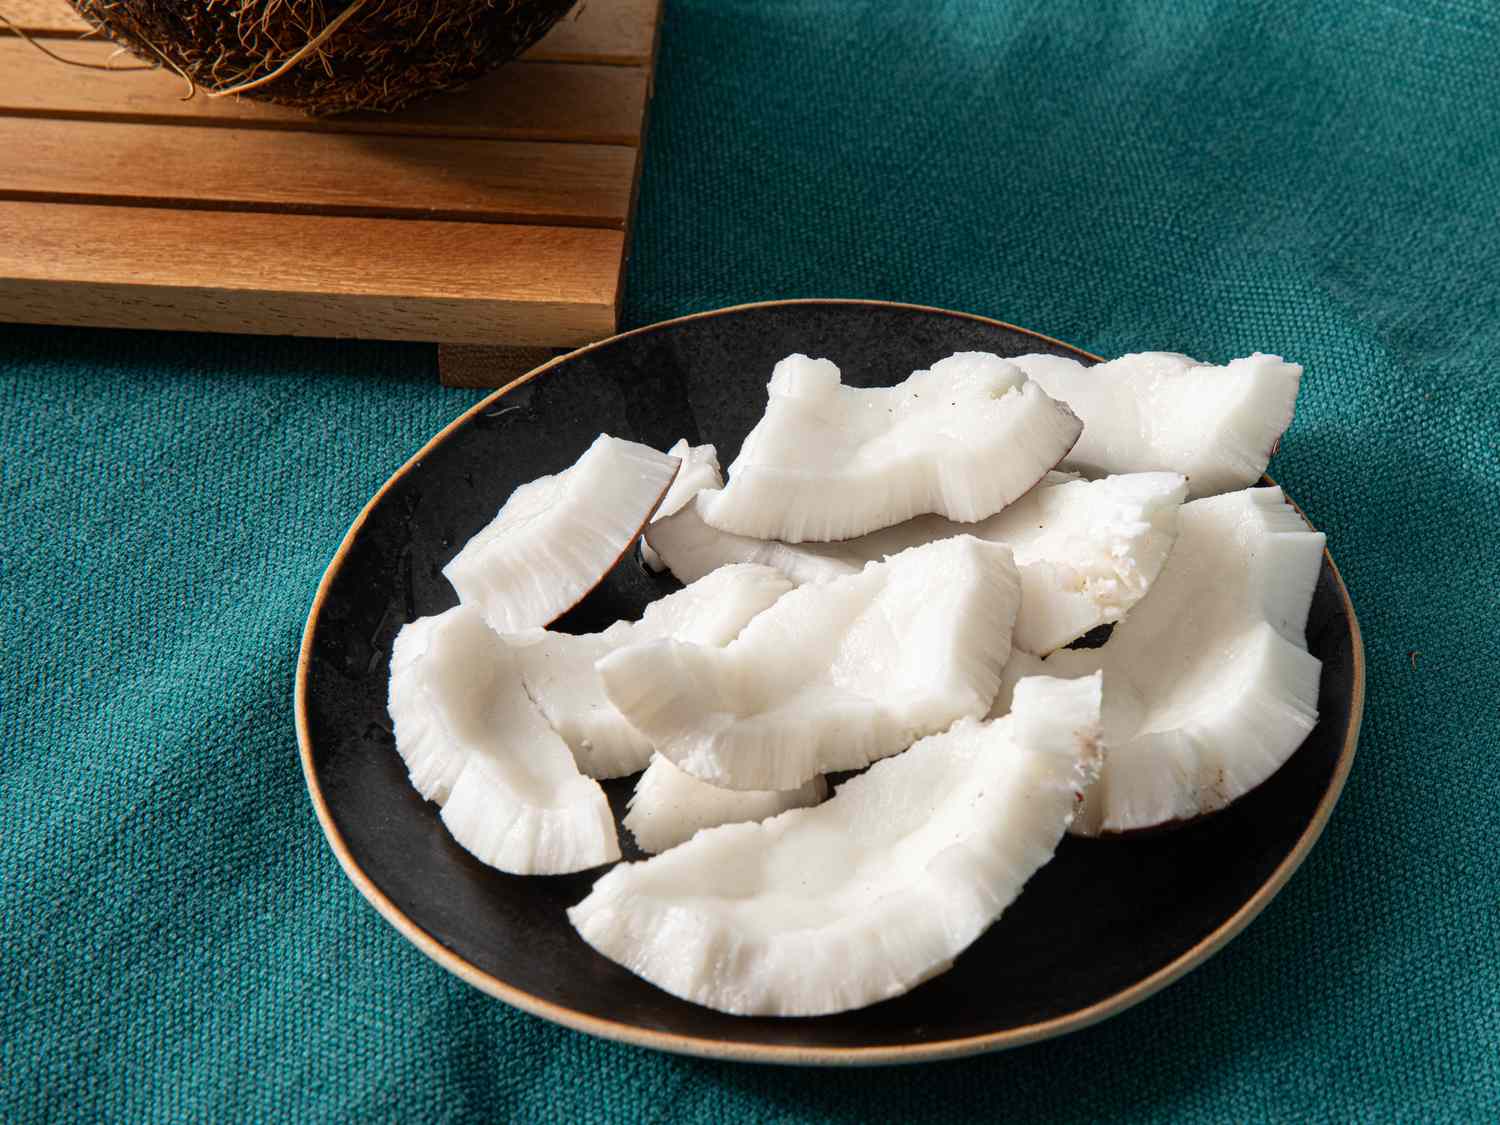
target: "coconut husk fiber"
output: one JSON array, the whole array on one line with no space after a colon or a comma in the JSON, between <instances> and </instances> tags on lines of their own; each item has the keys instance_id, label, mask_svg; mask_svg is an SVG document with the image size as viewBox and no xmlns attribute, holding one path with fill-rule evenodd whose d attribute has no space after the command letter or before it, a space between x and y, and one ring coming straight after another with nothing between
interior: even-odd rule
<instances>
[{"instance_id":1,"label":"coconut husk fiber","mask_svg":"<svg viewBox=\"0 0 1500 1125\"><path fill-rule=\"evenodd\" d=\"M169 66L211 94L230 92L298 107L318 116L363 109L390 111L431 93L459 88L528 48L574 5L575 0L70 0L81 16L143 60Z\"/></svg>"}]
</instances>

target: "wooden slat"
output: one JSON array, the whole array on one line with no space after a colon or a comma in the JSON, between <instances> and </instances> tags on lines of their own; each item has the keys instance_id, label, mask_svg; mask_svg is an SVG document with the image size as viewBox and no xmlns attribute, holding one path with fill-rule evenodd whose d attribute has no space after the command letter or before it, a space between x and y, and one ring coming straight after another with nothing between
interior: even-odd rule
<instances>
[{"instance_id":1,"label":"wooden slat","mask_svg":"<svg viewBox=\"0 0 1500 1125\"><path fill-rule=\"evenodd\" d=\"M633 147L549 144L221 129L197 144L184 143L184 135L204 137L204 133L165 126L76 122L0 117L0 198L201 208L596 226L624 229L636 152Z\"/></svg>"},{"instance_id":2,"label":"wooden slat","mask_svg":"<svg viewBox=\"0 0 1500 1125\"><path fill-rule=\"evenodd\" d=\"M0 202L0 321L552 346L576 345L613 331L623 233L589 229L225 213Z\"/></svg>"},{"instance_id":3,"label":"wooden slat","mask_svg":"<svg viewBox=\"0 0 1500 1125\"><path fill-rule=\"evenodd\" d=\"M92 29L65 0L5 0L0 6L0 15L4 15L11 24L34 36L54 36L61 37L76 36L89 33ZM0 23L0 33L9 29L6 25Z\"/></svg>"},{"instance_id":4,"label":"wooden slat","mask_svg":"<svg viewBox=\"0 0 1500 1125\"><path fill-rule=\"evenodd\" d=\"M438 344L438 361L440 382L456 386L499 387L535 365L535 354L528 354L527 350L490 345L481 346ZM634 216L643 158L649 102L654 84L654 60L659 46L661 7L659 0L653 0L640 14L639 33L647 44L647 62L643 70L647 80L646 97L641 107L640 134L637 146L637 160L633 175L629 213ZM622 287L625 255L622 250L617 286Z\"/></svg>"},{"instance_id":5,"label":"wooden slat","mask_svg":"<svg viewBox=\"0 0 1500 1125\"><path fill-rule=\"evenodd\" d=\"M360 113L315 119L293 108L235 98L213 99L200 94L184 101L185 84L176 76L161 70L114 72L80 69L59 75L60 65L17 37L0 38L0 114L126 122L399 135L412 135L633 145L639 141L647 87L646 71L637 68L519 62L491 73L460 94L438 96L397 114ZM112 44L89 41L61 48L69 58L102 64L116 51Z\"/></svg>"},{"instance_id":6,"label":"wooden slat","mask_svg":"<svg viewBox=\"0 0 1500 1125\"><path fill-rule=\"evenodd\" d=\"M620 65L643 65L653 58L653 42L662 0L583 0L582 4L560 22L524 57L535 60L610 63Z\"/></svg>"},{"instance_id":7,"label":"wooden slat","mask_svg":"<svg viewBox=\"0 0 1500 1125\"><path fill-rule=\"evenodd\" d=\"M162 73L111 74L63 67L0 29L0 321L392 338L515 348L573 346L612 333L661 0L588 0L577 18L565 20L522 61L459 93L392 115L360 115L321 122L263 103L180 98L179 80ZM78 37L87 27L62 0L0 0L0 13L47 37L54 49L86 62L110 58L114 45Z\"/></svg>"},{"instance_id":8,"label":"wooden slat","mask_svg":"<svg viewBox=\"0 0 1500 1125\"><path fill-rule=\"evenodd\" d=\"M586 0L578 10L563 19L524 56L533 61L585 62L622 65L644 65L651 57L651 33L661 0ZM88 33L92 28L63 0L2 0L0 12L33 36L66 38ZM0 24L0 34L9 29Z\"/></svg>"},{"instance_id":9,"label":"wooden slat","mask_svg":"<svg viewBox=\"0 0 1500 1125\"><path fill-rule=\"evenodd\" d=\"M470 388L492 388L502 386L566 351L560 349L493 345L445 344L438 347L438 379L444 386Z\"/></svg>"}]
</instances>

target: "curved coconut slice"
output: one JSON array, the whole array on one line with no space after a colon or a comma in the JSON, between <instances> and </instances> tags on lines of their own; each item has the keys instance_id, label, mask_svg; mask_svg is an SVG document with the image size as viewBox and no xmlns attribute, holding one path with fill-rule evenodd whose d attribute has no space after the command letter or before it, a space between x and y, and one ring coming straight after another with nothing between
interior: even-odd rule
<instances>
[{"instance_id":1,"label":"curved coconut slice","mask_svg":"<svg viewBox=\"0 0 1500 1125\"><path fill-rule=\"evenodd\" d=\"M1013 713L993 723L964 720L843 784L827 803L751 824L714 828L647 862L617 866L568 915L581 936L599 952L676 996L733 1014L804 1016L843 1011L897 996L941 972L1000 916L1035 870L1051 857L1098 762L1099 682L1033 678L1018 685Z\"/></svg>"},{"instance_id":2,"label":"curved coconut slice","mask_svg":"<svg viewBox=\"0 0 1500 1125\"><path fill-rule=\"evenodd\" d=\"M434 674L433 663L428 661L429 650L443 667L453 662L445 658L452 646L432 646L433 638L443 615L421 618L404 626L395 639L392 651L388 692L388 711L392 718L396 747L408 769L410 781L424 799L444 804L467 756L443 728L434 709L426 701L424 686ZM468 680L460 667L459 680L451 687L454 692L464 691Z\"/></svg>"},{"instance_id":3,"label":"curved coconut slice","mask_svg":"<svg viewBox=\"0 0 1500 1125\"><path fill-rule=\"evenodd\" d=\"M1187 492L1183 477L1173 473L1138 473L1105 478L1098 481L1071 481L1038 487L1017 503L976 527L976 535L1011 545L1022 578L1022 600L1012 643L1026 652L1044 654L1064 646L1098 626L1121 620L1146 594L1161 572L1176 537L1178 513Z\"/></svg>"},{"instance_id":4,"label":"curved coconut slice","mask_svg":"<svg viewBox=\"0 0 1500 1125\"><path fill-rule=\"evenodd\" d=\"M652 755L652 744L620 715L605 697L594 663L621 647L666 638L718 648L732 640L748 622L793 587L783 574L767 566L729 566L650 604L638 622L617 622L598 634L572 635L538 630L507 638L513 645L525 688L554 731L568 744L582 773L597 779L620 777L645 769Z\"/></svg>"},{"instance_id":5,"label":"curved coconut slice","mask_svg":"<svg viewBox=\"0 0 1500 1125\"><path fill-rule=\"evenodd\" d=\"M642 445L601 434L573 466L555 476L545 476L516 488L492 522L478 532L442 570L464 603L476 605L496 632L511 633L550 623L590 591L631 545L664 496L678 468L678 460Z\"/></svg>"},{"instance_id":6,"label":"curved coconut slice","mask_svg":"<svg viewBox=\"0 0 1500 1125\"><path fill-rule=\"evenodd\" d=\"M453 838L485 863L514 874L558 874L590 868L620 858L616 830L608 802L597 783L579 774L571 753L525 693L513 649L489 628L475 608L461 605L442 614L409 624L398 637L392 663L390 703L398 747L419 793L442 804L442 818Z\"/></svg>"},{"instance_id":7,"label":"curved coconut slice","mask_svg":"<svg viewBox=\"0 0 1500 1125\"><path fill-rule=\"evenodd\" d=\"M668 455L679 459L680 467L661 503L652 517L647 529L676 514L689 504L700 491L722 488L723 479L714 444L691 446L685 439L681 439L668 450ZM657 572L667 569L651 545L648 536L641 539L641 558L651 570ZM686 584L702 576L697 574L692 578L678 578Z\"/></svg>"},{"instance_id":8,"label":"curved coconut slice","mask_svg":"<svg viewBox=\"0 0 1500 1125\"><path fill-rule=\"evenodd\" d=\"M661 755L654 755L635 787L624 823L644 851L658 854L689 839L700 830L735 823L761 821L791 809L817 805L827 797L827 783L821 776L792 791L738 791L719 788L686 774Z\"/></svg>"},{"instance_id":9,"label":"curved coconut slice","mask_svg":"<svg viewBox=\"0 0 1500 1125\"><path fill-rule=\"evenodd\" d=\"M1174 353L1138 353L1088 368L1072 360L1044 355L1022 356L1013 361L1050 395L1066 402L1085 421L1084 433L1063 464L1091 475L1170 469L1187 477L1190 497L1209 496L1254 484L1265 470L1279 438L1290 423L1303 369L1276 356L1256 353L1218 368Z\"/></svg>"},{"instance_id":10,"label":"curved coconut slice","mask_svg":"<svg viewBox=\"0 0 1500 1125\"><path fill-rule=\"evenodd\" d=\"M1089 793L1074 830L1083 834L1129 831L1193 817L1224 807L1268 778L1297 749L1316 722L1321 662L1306 651L1305 625L1321 562L1325 536L1309 530L1277 488L1257 488L1189 503L1181 509L1178 541L1150 595L1118 626L1102 648L1055 652L1044 664L1051 675L1105 671L1104 728L1108 755L1099 782Z\"/></svg>"},{"instance_id":11,"label":"curved coconut slice","mask_svg":"<svg viewBox=\"0 0 1500 1125\"><path fill-rule=\"evenodd\" d=\"M654 522L678 512L702 490L722 487L723 481L715 447L712 443L693 447L684 439L680 439L669 449L668 456L679 459L680 467L652 520Z\"/></svg>"},{"instance_id":12,"label":"curved coconut slice","mask_svg":"<svg viewBox=\"0 0 1500 1125\"><path fill-rule=\"evenodd\" d=\"M704 508L724 486L715 457L710 463L701 458L703 449L712 457L715 449L710 444L691 451L700 456L700 466L692 478L699 487L678 506L665 514L661 510L645 531L643 553L649 549L648 564L657 569L668 569L680 582L691 583L727 564L750 563L774 567L798 584L825 581L855 573L874 557L844 550L845 544L859 544L861 539L830 543L807 543L792 545L776 540L758 539L726 532L709 525L703 517Z\"/></svg>"},{"instance_id":13,"label":"curved coconut slice","mask_svg":"<svg viewBox=\"0 0 1500 1125\"><path fill-rule=\"evenodd\" d=\"M1049 398L1016 367L987 353L958 353L890 388L862 389L842 385L839 369L830 361L793 354L777 364L770 381L767 411L748 436L729 471L729 485L702 505L701 513L708 525L741 535L787 542L843 540L930 512L970 522L990 516L1033 486L1075 444L1082 425L1065 406Z\"/></svg>"},{"instance_id":14,"label":"curved coconut slice","mask_svg":"<svg viewBox=\"0 0 1500 1125\"><path fill-rule=\"evenodd\" d=\"M795 588L757 617L724 649L665 640L621 649L597 664L608 700L666 757L699 779L732 789L790 790L825 772L859 768L965 716L981 716L990 708L1010 646L1010 635L1021 587L1008 547L962 536L918 547L834 582Z\"/></svg>"},{"instance_id":15,"label":"curved coconut slice","mask_svg":"<svg viewBox=\"0 0 1500 1125\"><path fill-rule=\"evenodd\" d=\"M1047 676L1052 674L1042 657L1014 648L1002 672L1000 685L988 716L991 720L1001 718L1010 713L1016 688L1020 681L1033 676Z\"/></svg>"},{"instance_id":16,"label":"curved coconut slice","mask_svg":"<svg viewBox=\"0 0 1500 1125\"><path fill-rule=\"evenodd\" d=\"M1011 546L1021 576L1023 595L1012 644L1040 655L1062 647L1101 624L1117 621L1144 595L1160 571L1175 538L1177 510L1185 498L1184 478L1175 473L1137 473L1090 482L1051 472L1046 480L1006 509L978 523L961 524L930 514L853 539L830 543L787 544L732 535L709 526L701 517L701 505L711 502L712 491L700 492L694 501L646 532L674 574L684 581L728 563L754 561L778 568L799 584L826 581L859 571L865 564L929 541L965 534Z\"/></svg>"}]
</instances>

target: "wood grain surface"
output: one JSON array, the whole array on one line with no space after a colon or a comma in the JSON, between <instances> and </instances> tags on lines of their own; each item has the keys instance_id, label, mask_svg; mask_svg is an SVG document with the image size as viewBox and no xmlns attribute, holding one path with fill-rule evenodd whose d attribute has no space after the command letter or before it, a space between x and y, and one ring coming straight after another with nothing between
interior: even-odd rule
<instances>
[{"instance_id":1,"label":"wood grain surface","mask_svg":"<svg viewBox=\"0 0 1500 1125\"><path fill-rule=\"evenodd\" d=\"M447 386L481 389L502 386L563 353L553 348L519 347L492 345L445 344L438 349L438 372L440 382Z\"/></svg>"},{"instance_id":2,"label":"wood grain surface","mask_svg":"<svg viewBox=\"0 0 1500 1125\"><path fill-rule=\"evenodd\" d=\"M27 116L174 125L511 140L554 141L629 146L638 144L647 93L646 73L638 68L577 64L519 62L496 70L459 93L439 96L395 114L359 113L315 119L293 108L232 98L210 99L201 92L187 99L184 80L166 70L108 72L82 69L60 75L60 65L17 37L0 37L0 116ZM88 41L52 47L69 58L103 65L116 53L110 43ZM116 58L118 65L133 65L132 57Z\"/></svg>"},{"instance_id":3,"label":"wood grain surface","mask_svg":"<svg viewBox=\"0 0 1500 1125\"><path fill-rule=\"evenodd\" d=\"M234 130L192 131L162 126L75 121L63 126L40 118L0 117L0 198L373 216L399 216L471 221L624 228L636 155L632 147Z\"/></svg>"},{"instance_id":4,"label":"wood grain surface","mask_svg":"<svg viewBox=\"0 0 1500 1125\"><path fill-rule=\"evenodd\" d=\"M613 333L651 82L661 0L587 0L520 61L498 70L458 93L436 97L399 113L310 118L293 109L243 99L185 98L186 82L166 70L105 71L67 67L0 27L0 321L429 340L506 348L491 355L466 351L464 379L506 381L523 349L570 347ZM71 60L128 66L136 61L88 30L64 0L0 0L0 13Z\"/></svg>"},{"instance_id":5,"label":"wood grain surface","mask_svg":"<svg viewBox=\"0 0 1500 1125\"><path fill-rule=\"evenodd\" d=\"M182 211L162 209L0 202L0 320L304 335L483 342L503 339L519 345L572 345L611 333L623 233L593 229Z\"/></svg>"},{"instance_id":6,"label":"wood grain surface","mask_svg":"<svg viewBox=\"0 0 1500 1125\"><path fill-rule=\"evenodd\" d=\"M0 12L10 24L34 36L74 37L89 34L93 29L71 6L62 0L0 0ZM0 34L8 30L6 25L0 23Z\"/></svg>"},{"instance_id":7,"label":"wood grain surface","mask_svg":"<svg viewBox=\"0 0 1500 1125\"><path fill-rule=\"evenodd\" d=\"M641 66L649 64L654 57L654 45L661 0L584 0L524 56L529 59L555 61L584 61L602 64Z\"/></svg>"}]
</instances>

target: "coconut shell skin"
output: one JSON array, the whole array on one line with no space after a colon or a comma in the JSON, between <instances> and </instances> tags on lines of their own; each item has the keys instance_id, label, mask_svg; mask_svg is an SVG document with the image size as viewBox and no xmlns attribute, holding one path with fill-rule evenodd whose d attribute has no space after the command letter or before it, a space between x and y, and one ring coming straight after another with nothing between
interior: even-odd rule
<instances>
[{"instance_id":1,"label":"coconut shell skin","mask_svg":"<svg viewBox=\"0 0 1500 1125\"><path fill-rule=\"evenodd\" d=\"M429 94L456 89L521 53L543 36L574 4L576 0L368 0L320 46L284 74L243 96L294 106L319 116L358 110L391 111ZM160 64L165 58L207 91L225 89L269 74L347 10L352 0L69 0L88 22L144 60Z\"/></svg>"}]
</instances>

